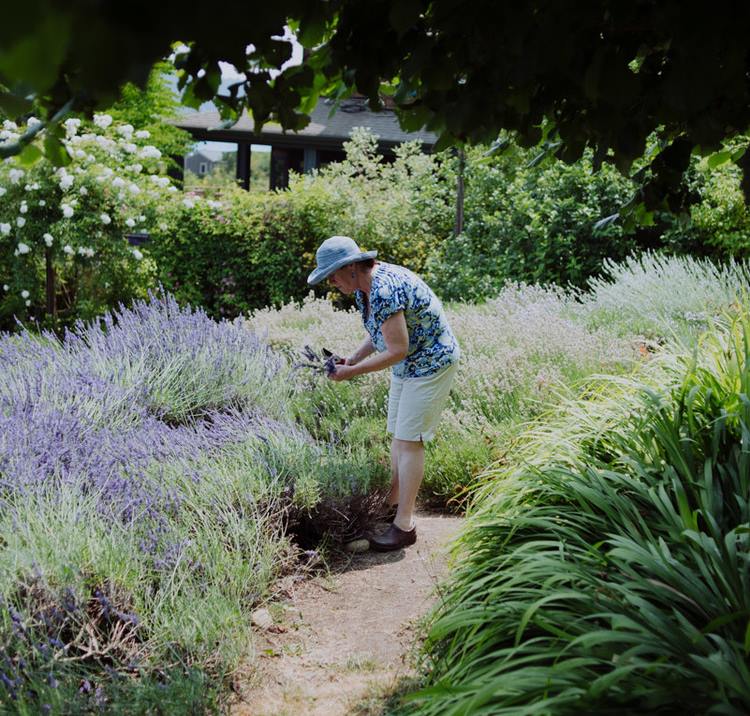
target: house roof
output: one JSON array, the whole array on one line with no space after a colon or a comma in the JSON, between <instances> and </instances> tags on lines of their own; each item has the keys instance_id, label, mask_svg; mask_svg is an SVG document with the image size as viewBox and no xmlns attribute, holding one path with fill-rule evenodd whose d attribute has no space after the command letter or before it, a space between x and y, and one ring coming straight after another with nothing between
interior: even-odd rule
<instances>
[{"instance_id":1,"label":"house roof","mask_svg":"<svg viewBox=\"0 0 750 716\"><path fill-rule=\"evenodd\" d=\"M226 129L211 129L220 126L222 121L217 111L200 112L182 117L174 123L191 133L195 139L213 141L244 142L259 144L272 144L279 147L300 147L304 146L322 149L340 148L342 143L348 140L354 127L366 127L379 137L378 143L381 149L388 149L407 141L420 141L425 149L430 149L437 139L437 134L428 131L406 132L400 128L394 112L388 108L378 112L370 111L363 100L355 98L343 102L337 111L329 117L334 102L326 99L320 99L311 114L311 121L305 128L297 132L288 131L284 133L280 125L273 123L265 124L261 133L255 133L253 119L245 111L233 127Z\"/></svg>"},{"instance_id":2,"label":"house roof","mask_svg":"<svg viewBox=\"0 0 750 716\"><path fill-rule=\"evenodd\" d=\"M210 150L203 148L191 152L188 156L198 158L212 162L220 161L223 157L223 152Z\"/></svg>"}]
</instances>

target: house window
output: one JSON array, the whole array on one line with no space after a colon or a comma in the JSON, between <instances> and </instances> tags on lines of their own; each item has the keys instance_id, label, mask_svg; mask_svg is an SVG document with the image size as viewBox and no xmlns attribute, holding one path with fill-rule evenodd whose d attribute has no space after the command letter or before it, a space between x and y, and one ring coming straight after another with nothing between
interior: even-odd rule
<instances>
[{"instance_id":1,"label":"house window","mask_svg":"<svg viewBox=\"0 0 750 716\"><path fill-rule=\"evenodd\" d=\"M207 167L207 163L205 162L200 162L199 167L199 175L203 175L207 174L208 169Z\"/></svg>"}]
</instances>

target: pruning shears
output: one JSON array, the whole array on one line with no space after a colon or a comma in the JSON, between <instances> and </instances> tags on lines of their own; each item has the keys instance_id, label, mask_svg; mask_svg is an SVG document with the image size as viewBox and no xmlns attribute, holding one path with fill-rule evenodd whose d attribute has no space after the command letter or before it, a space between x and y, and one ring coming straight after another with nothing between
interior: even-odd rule
<instances>
[{"instance_id":1,"label":"pruning shears","mask_svg":"<svg viewBox=\"0 0 750 716\"><path fill-rule=\"evenodd\" d=\"M325 348L321 349L321 355L315 352L310 346L306 344L300 353L306 358L306 362L297 363L292 367L297 368L305 367L323 372L329 376L335 372L337 364L343 364L345 359L329 350Z\"/></svg>"}]
</instances>

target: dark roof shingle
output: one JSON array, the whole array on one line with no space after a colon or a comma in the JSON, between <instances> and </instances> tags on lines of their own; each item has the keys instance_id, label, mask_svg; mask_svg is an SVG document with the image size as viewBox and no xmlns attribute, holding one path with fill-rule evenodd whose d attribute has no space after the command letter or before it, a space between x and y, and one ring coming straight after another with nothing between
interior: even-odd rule
<instances>
[{"instance_id":1,"label":"dark roof shingle","mask_svg":"<svg viewBox=\"0 0 750 716\"><path fill-rule=\"evenodd\" d=\"M311 114L311 122L300 131L284 133L279 124L267 123L260 134L254 133L254 121L245 111L233 127L226 129L212 129L220 126L222 120L217 111L200 112L182 117L174 124L191 132L196 139L219 141L249 141L260 144L271 144L282 146L312 146L323 148L336 146L349 139L352 130L357 127L369 128L379 139L380 147L391 147L407 141L419 141L427 148L431 148L438 136L426 131L406 132L401 129L393 111L388 109L378 112L371 112L363 102L357 99L344 101L331 117L332 101L321 99Z\"/></svg>"}]
</instances>

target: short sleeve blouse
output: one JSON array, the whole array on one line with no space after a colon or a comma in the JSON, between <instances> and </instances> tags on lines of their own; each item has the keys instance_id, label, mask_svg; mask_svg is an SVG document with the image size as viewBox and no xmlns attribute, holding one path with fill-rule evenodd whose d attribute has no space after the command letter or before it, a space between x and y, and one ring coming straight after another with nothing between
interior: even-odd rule
<instances>
[{"instance_id":1,"label":"short sleeve blouse","mask_svg":"<svg viewBox=\"0 0 750 716\"><path fill-rule=\"evenodd\" d=\"M384 351L386 347L381 328L385 321L400 310L404 312L409 338L409 346L406 358L392 367L393 374L400 378L410 378L430 375L457 361L460 354L458 343L448 323L442 304L434 293L421 278L406 268L379 261L373 270L370 294L370 309L366 316L364 297L361 291L356 292L355 299L365 326L377 351Z\"/></svg>"}]
</instances>

